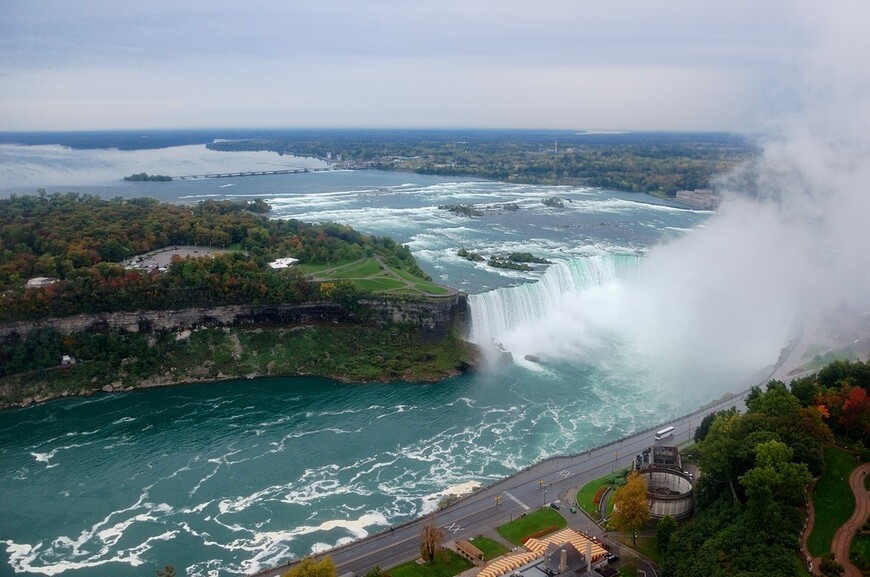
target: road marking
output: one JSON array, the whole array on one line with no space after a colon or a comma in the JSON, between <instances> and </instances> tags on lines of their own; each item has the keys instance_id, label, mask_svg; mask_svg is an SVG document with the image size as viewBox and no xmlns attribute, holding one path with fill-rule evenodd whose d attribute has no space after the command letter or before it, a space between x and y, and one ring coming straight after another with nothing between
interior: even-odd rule
<instances>
[{"instance_id":1,"label":"road marking","mask_svg":"<svg viewBox=\"0 0 870 577\"><path fill-rule=\"evenodd\" d=\"M443 528L454 534L462 530L462 526L455 522L448 525Z\"/></svg>"},{"instance_id":2,"label":"road marking","mask_svg":"<svg viewBox=\"0 0 870 577\"><path fill-rule=\"evenodd\" d=\"M558 475L564 478L571 476L571 471L567 469L564 469L560 471L559 470Z\"/></svg>"},{"instance_id":3,"label":"road marking","mask_svg":"<svg viewBox=\"0 0 870 577\"><path fill-rule=\"evenodd\" d=\"M530 510L530 507L526 505L509 492L504 490L504 494L510 498L512 500L521 506L525 510Z\"/></svg>"}]
</instances>

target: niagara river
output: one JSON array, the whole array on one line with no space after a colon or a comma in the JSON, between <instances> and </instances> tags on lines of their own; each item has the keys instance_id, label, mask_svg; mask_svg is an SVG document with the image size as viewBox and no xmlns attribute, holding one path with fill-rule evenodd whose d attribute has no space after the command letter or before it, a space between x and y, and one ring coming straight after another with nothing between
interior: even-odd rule
<instances>
[{"instance_id":1,"label":"niagara river","mask_svg":"<svg viewBox=\"0 0 870 577\"><path fill-rule=\"evenodd\" d=\"M420 265L436 281L470 294L473 339L484 347L508 351L514 360L433 384L348 384L303 377L231 381L65 399L0 413L0 543L0 576L26 573L75 577L123 577L149 574L169 563L188 576L247 574L384 530L433 510L446 489L471 483L488 484L549 456L581 452L683 414L729 391L740 391L748 371L776 361L777 350L759 350L758 366L696 372L697 358L673 367L655 347L657 336L680 324L677 311L650 323L646 313L655 306L631 291L633 284L649 277L649 254L657 247L689 238L708 223L711 213L691 210L645 195L581 187L531 185L375 171L343 171L156 183L119 181L142 166L157 174L179 173L179 157L193 174L219 163L227 173L290 161L269 153L249 153L235 166L233 153L213 153L198 145L147 151L70 150L52 146L1 147L0 166L16 185L1 192L34 193L41 181L50 192L88 192L107 197L151 196L167 201L261 198L273 206L270 217L346 223L365 233L389 236L409 247ZM489 256L525 251L552 262L526 271L500 269L456 255L461 248ZM438 207L473 203L483 214L472 218ZM554 196L564 201L561 209L543 203Z\"/></svg>"}]
</instances>

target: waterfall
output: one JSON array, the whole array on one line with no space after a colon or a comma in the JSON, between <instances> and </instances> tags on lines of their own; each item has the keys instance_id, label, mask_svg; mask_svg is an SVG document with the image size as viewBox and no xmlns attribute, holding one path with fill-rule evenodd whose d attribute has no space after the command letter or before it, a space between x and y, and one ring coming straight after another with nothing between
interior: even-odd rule
<instances>
[{"instance_id":1,"label":"waterfall","mask_svg":"<svg viewBox=\"0 0 870 577\"><path fill-rule=\"evenodd\" d=\"M472 317L471 340L479 344L487 344L493 341L497 342L510 332L533 323L558 310L566 296L579 294L588 289L601 286L616 279L622 278L637 270L641 257L633 255L608 254L576 259L551 265L539 281L495 290L489 292L471 296L469 300Z\"/></svg>"}]
</instances>

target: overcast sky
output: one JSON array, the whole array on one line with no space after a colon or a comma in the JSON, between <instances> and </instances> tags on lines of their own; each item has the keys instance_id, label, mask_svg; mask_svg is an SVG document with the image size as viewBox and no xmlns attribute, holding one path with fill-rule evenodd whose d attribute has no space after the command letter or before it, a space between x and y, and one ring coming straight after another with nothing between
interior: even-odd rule
<instances>
[{"instance_id":1,"label":"overcast sky","mask_svg":"<svg viewBox=\"0 0 870 577\"><path fill-rule=\"evenodd\" d=\"M763 131L770 116L797 107L801 71L820 37L819 12L838 9L838 3L769 0L604 2L577 0L449 0L427 1L392 0L198 1L0 0L0 130L49 130L205 127L438 127Z\"/></svg>"}]
</instances>

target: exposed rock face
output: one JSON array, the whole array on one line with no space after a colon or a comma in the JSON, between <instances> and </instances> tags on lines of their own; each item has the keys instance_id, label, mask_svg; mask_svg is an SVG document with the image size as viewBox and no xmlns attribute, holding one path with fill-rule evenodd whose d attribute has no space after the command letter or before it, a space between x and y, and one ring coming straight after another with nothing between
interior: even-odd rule
<instances>
[{"instance_id":1,"label":"exposed rock face","mask_svg":"<svg viewBox=\"0 0 870 577\"><path fill-rule=\"evenodd\" d=\"M32 329L49 328L63 334L117 330L134 333L149 333L162 330L181 331L203 326L232 326L250 324L285 325L299 325L329 322L336 323L370 322L379 325L395 323L409 323L419 326L426 337L439 341L453 328L461 338L466 338L470 324L470 315L466 294L460 293L445 297L419 298L372 298L361 301L359 310L352 312L339 304L329 302L294 305L237 305L207 308L86 314L67 317L15 322L0 326L0 342L17 336L24 338Z\"/></svg>"},{"instance_id":2,"label":"exposed rock face","mask_svg":"<svg viewBox=\"0 0 870 577\"><path fill-rule=\"evenodd\" d=\"M423 298L408 297L403 299L393 298L368 299L362 302L364 306L375 313L374 320L380 324L412 324L420 327L424 335L435 340L442 340L451 329L457 330L457 337L465 339L469 335L471 321L467 295L460 293L449 297Z\"/></svg>"}]
</instances>

